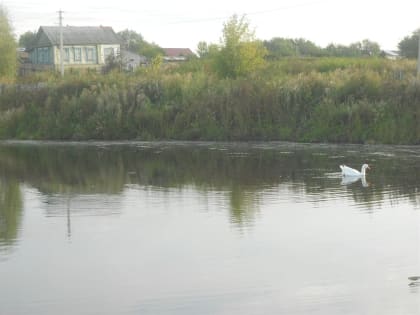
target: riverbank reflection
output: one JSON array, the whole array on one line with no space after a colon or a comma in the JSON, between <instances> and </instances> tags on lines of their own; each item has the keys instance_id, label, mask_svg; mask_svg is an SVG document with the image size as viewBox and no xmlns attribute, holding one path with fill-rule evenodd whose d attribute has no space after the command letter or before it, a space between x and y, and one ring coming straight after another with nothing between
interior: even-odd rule
<instances>
[{"instance_id":1,"label":"riverbank reflection","mask_svg":"<svg viewBox=\"0 0 420 315\"><path fill-rule=\"evenodd\" d=\"M22 213L22 199L20 186L24 184L34 188L45 196L45 215L67 217L85 215L112 215L121 213L121 202L125 190L134 188L171 189L180 190L191 187L205 195L208 191L226 194L231 222L239 226L252 225L259 211L259 203L274 193L288 200L312 202L319 205L325 200L340 199L350 200L366 211L377 211L385 201L397 206L401 200L408 200L416 209L419 203L420 151L415 147L299 145L286 143L249 144L203 143L91 143L7 142L0 145L0 244L10 246L17 239ZM354 181L340 176L338 164L351 161L356 167L368 159L374 170L364 178Z\"/></svg>"}]
</instances>

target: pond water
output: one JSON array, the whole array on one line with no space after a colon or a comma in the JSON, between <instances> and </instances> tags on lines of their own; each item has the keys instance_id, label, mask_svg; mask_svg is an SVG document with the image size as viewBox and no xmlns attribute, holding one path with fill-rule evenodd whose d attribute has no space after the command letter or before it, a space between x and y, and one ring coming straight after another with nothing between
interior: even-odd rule
<instances>
[{"instance_id":1,"label":"pond water","mask_svg":"<svg viewBox=\"0 0 420 315\"><path fill-rule=\"evenodd\" d=\"M227 314L420 314L420 266L420 147L311 145L284 143L147 143L141 142L95 143L1 142L0 147L0 314L102 314ZM359 168L366 161L372 166L365 181L343 182L338 168L343 163Z\"/></svg>"}]
</instances>

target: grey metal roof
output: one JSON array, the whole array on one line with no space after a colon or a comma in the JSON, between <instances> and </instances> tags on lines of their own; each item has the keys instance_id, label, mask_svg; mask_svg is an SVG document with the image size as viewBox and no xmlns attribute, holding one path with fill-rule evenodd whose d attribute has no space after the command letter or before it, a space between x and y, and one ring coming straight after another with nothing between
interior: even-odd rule
<instances>
[{"instance_id":1,"label":"grey metal roof","mask_svg":"<svg viewBox=\"0 0 420 315\"><path fill-rule=\"evenodd\" d=\"M82 27L74 26L63 26L63 45L85 45L108 44L121 44L121 38L113 31L112 27L98 26L99 27L86 26ZM45 46L46 43L40 34L44 33L47 38L50 45L59 45L60 41L60 27L56 26L41 26L38 32L37 43L33 46L38 47Z\"/></svg>"}]
</instances>

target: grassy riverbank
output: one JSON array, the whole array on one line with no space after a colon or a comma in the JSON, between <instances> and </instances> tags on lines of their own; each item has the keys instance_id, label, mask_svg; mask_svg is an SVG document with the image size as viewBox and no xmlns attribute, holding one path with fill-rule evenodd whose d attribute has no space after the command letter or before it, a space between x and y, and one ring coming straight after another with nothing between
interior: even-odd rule
<instances>
[{"instance_id":1,"label":"grassy riverbank","mask_svg":"<svg viewBox=\"0 0 420 315\"><path fill-rule=\"evenodd\" d=\"M408 61L390 61L382 59L350 59L321 58L317 59L289 59L269 63L265 68L246 77L231 79L221 79L208 70L208 63L196 60L178 67L163 67L159 69L146 69L133 74L112 73L107 75L89 74L70 74L63 80L53 77L38 79L46 83L41 86L26 82L20 86L4 88L0 96L0 138L76 140L97 139L105 140L126 139L152 140L158 139L203 140L278 140L318 142L387 143L412 144L420 143L420 83L415 80L415 63Z\"/></svg>"}]
</instances>

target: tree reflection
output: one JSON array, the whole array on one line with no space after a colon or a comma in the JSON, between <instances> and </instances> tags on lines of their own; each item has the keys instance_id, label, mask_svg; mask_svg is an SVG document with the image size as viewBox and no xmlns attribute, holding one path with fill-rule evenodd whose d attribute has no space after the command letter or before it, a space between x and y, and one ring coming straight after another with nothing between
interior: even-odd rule
<instances>
[{"instance_id":1,"label":"tree reflection","mask_svg":"<svg viewBox=\"0 0 420 315\"><path fill-rule=\"evenodd\" d=\"M19 185L16 181L9 182L3 179L0 179L0 247L7 247L14 244L18 237L18 233L21 222L22 210L22 205L23 205L21 193Z\"/></svg>"},{"instance_id":2,"label":"tree reflection","mask_svg":"<svg viewBox=\"0 0 420 315\"><path fill-rule=\"evenodd\" d=\"M253 192L250 193L241 186L233 186L230 192L230 203L231 221L235 224L239 226L247 226L252 225L255 219L256 214L259 210L258 200L256 196Z\"/></svg>"}]
</instances>

